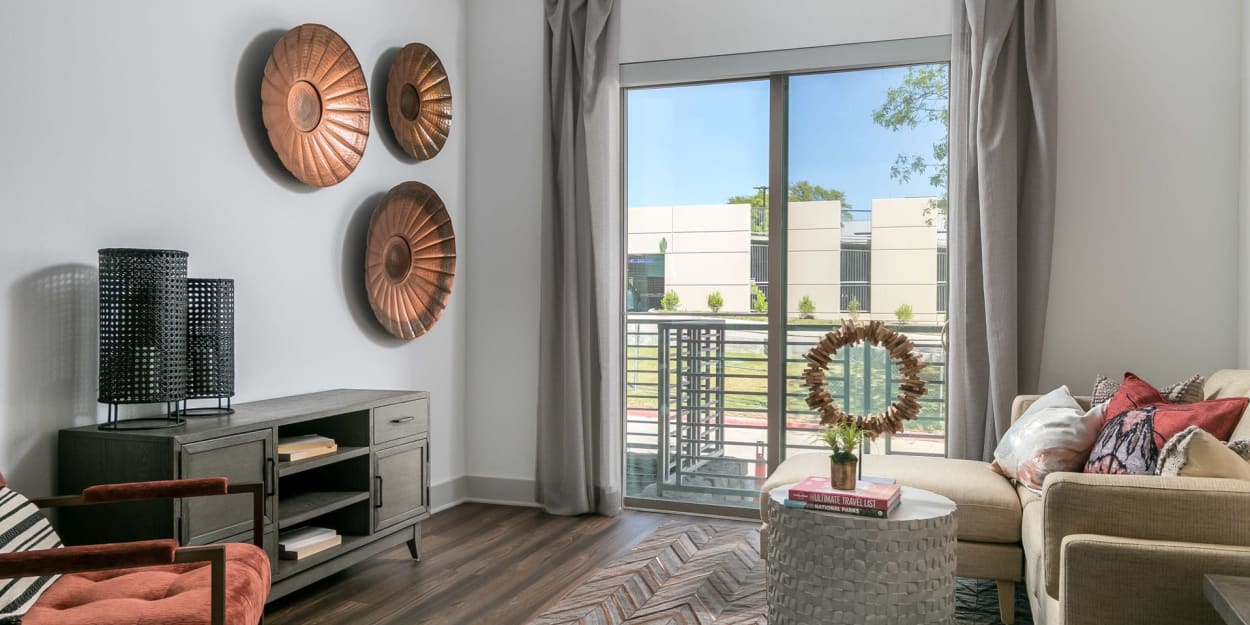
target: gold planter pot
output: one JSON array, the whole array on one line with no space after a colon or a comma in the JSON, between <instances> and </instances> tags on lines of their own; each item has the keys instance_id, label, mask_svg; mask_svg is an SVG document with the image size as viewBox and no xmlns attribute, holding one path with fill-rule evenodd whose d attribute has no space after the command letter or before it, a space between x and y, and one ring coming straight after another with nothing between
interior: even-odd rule
<instances>
[{"instance_id":1,"label":"gold planter pot","mask_svg":"<svg viewBox=\"0 0 1250 625\"><path fill-rule=\"evenodd\" d=\"M830 474L832 488L842 490L854 490L856 487L857 471L857 460L851 460L847 462L838 462L831 459Z\"/></svg>"}]
</instances>

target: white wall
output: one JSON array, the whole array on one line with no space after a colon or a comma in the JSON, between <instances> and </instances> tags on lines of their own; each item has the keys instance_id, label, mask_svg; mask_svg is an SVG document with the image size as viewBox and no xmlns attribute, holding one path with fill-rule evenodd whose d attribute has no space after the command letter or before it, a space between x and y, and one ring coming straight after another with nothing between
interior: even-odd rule
<instances>
[{"instance_id":1,"label":"white wall","mask_svg":"<svg viewBox=\"0 0 1250 625\"><path fill-rule=\"evenodd\" d=\"M464 473L465 255L469 250L465 177L465 12L456 0L371 0L367 2L223 0L195 3L142 0L119 2L23 0L6 4L0 30L4 98L0 98L0 471L30 495L52 491L56 430L96 420L96 249L109 246L166 247L189 251L192 276L236 278L237 402L339 387L413 388L432 391L432 477L436 497ZM305 21L329 24L352 45L375 92L371 138L358 170L338 186L316 190L297 184L278 164L259 120L259 87L264 61L280 33ZM406 179L429 183L445 200L457 231L462 269L447 311L432 332L412 343L389 339L373 320L362 286L364 236L370 210L385 190ZM397 157L378 98L388 64L379 60L412 40L427 43L440 55L450 74L456 109L449 143L436 159L419 164Z\"/></svg>"},{"instance_id":2,"label":"white wall","mask_svg":"<svg viewBox=\"0 0 1250 625\"><path fill-rule=\"evenodd\" d=\"M1238 294L1238 193L1242 168L1239 151L1241 16L1238 0L1212 0L1196 3L1179 0L1066 0L1058 6L1059 93L1058 182L1055 251L1042 376L1043 389L1065 383L1077 390L1089 389L1098 372L1113 376L1128 368L1159 384L1237 363Z\"/></svg>"},{"instance_id":3,"label":"white wall","mask_svg":"<svg viewBox=\"0 0 1250 625\"><path fill-rule=\"evenodd\" d=\"M1241 52L1240 81L1241 110L1240 137L1240 226L1239 285L1238 332L1238 367L1250 369L1250 7L1241 2Z\"/></svg>"},{"instance_id":4,"label":"white wall","mask_svg":"<svg viewBox=\"0 0 1250 625\"><path fill-rule=\"evenodd\" d=\"M468 4L469 42L468 53L469 73L468 180L469 227L475 239L469 258L468 301L467 375L473 382L466 395L467 464L470 475L469 494L476 499L532 502L536 457L537 382L542 181L541 152L545 136L543 129L543 63L545 26L542 0L471 0Z\"/></svg>"},{"instance_id":5,"label":"white wall","mask_svg":"<svg viewBox=\"0 0 1250 625\"><path fill-rule=\"evenodd\" d=\"M621 37L620 60L624 63L671 59L942 35L950 33L950 4L944 0L788 0L782 2L762 2L757 0L621 0Z\"/></svg>"}]
</instances>

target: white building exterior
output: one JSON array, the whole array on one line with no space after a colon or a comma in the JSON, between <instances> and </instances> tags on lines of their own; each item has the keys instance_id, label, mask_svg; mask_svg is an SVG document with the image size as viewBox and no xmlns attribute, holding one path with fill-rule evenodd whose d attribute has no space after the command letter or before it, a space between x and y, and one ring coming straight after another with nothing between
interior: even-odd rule
<instances>
[{"instance_id":1,"label":"white building exterior","mask_svg":"<svg viewBox=\"0 0 1250 625\"><path fill-rule=\"evenodd\" d=\"M800 315L799 303L805 295L813 301L816 318L831 319L844 316L842 290L843 234L863 248L865 238L871 243L868 302L861 302L862 318L894 319L896 309L904 303L912 306L915 322L940 322L945 316L938 309L938 277L939 247L945 248L945 236L929 213L930 198L872 199L871 220L859 233L843 233L841 201L790 202L788 219L789 269L786 309L794 316ZM708 312L707 295L719 291L724 301L721 313L751 313L751 208L748 204L633 207L629 209L627 253L632 257L663 254L663 291L675 291L680 300L678 311Z\"/></svg>"}]
</instances>

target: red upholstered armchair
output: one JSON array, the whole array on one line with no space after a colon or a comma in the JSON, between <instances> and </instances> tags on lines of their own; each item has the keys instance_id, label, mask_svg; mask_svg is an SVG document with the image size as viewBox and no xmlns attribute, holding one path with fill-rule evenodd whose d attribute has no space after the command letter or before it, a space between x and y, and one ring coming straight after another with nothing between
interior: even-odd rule
<instances>
[{"instance_id":1,"label":"red upholstered armchair","mask_svg":"<svg viewBox=\"0 0 1250 625\"><path fill-rule=\"evenodd\" d=\"M263 486L259 484L229 484L225 477L94 486L77 495L31 500L40 509L133 501L249 493L253 495L253 544L232 544L185 547L170 539L83 546L0 554L0 578L61 574L22 619L23 625L130 625L135 623L181 625L257 625L261 620L271 581L270 563L263 549Z\"/></svg>"}]
</instances>

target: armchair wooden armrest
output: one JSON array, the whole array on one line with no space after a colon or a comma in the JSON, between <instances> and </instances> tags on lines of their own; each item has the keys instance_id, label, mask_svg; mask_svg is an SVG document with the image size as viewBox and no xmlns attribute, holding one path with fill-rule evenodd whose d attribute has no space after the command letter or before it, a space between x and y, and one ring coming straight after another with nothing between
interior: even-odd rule
<instances>
[{"instance_id":1,"label":"armchair wooden armrest","mask_svg":"<svg viewBox=\"0 0 1250 625\"><path fill-rule=\"evenodd\" d=\"M174 539L159 539L133 542L63 547L59 548L6 553L0 554L0 579L49 575L169 564L173 563L179 546Z\"/></svg>"},{"instance_id":2,"label":"armchair wooden armrest","mask_svg":"<svg viewBox=\"0 0 1250 625\"><path fill-rule=\"evenodd\" d=\"M80 495L70 495L30 500L39 508L55 508L161 499L238 494L251 494L253 501L253 543L263 549L265 487L260 483L230 484L225 477L109 484L89 487Z\"/></svg>"},{"instance_id":3,"label":"armchair wooden armrest","mask_svg":"<svg viewBox=\"0 0 1250 625\"><path fill-rule=\"evenodd\" d=\"M1250 525L1244 521L1250 517L1250 482L1228 479L1068 473L1057 473L1047 476L1043 489L1044 562L1047 594L1059 598L1061 571L1073 565L1062 558L1064 540L1071 536L1085 534L1124 539L1188 543L1226 548L1250 546Z\"/></svg>"}]
</instances>

